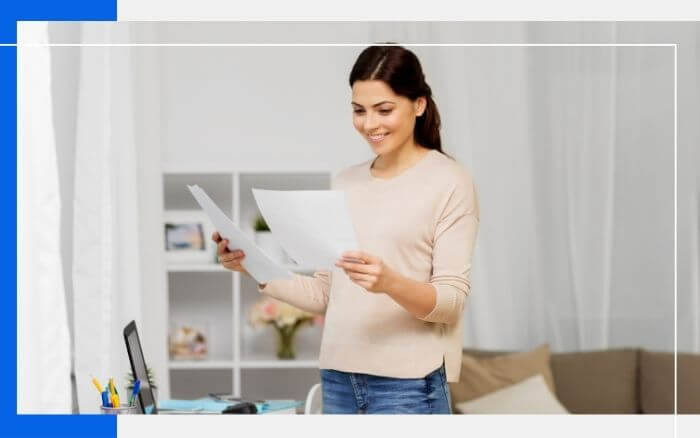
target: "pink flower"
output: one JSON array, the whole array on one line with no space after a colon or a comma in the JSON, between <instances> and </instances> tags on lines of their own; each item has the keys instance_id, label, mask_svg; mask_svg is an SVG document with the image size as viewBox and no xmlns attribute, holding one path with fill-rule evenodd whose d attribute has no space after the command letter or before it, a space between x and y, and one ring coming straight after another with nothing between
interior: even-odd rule
<instances>
[{"instance_id":1,"label":"pink flower","mask_svg":"<svg viewBox=\"0 0 700 438\"><path fill-rule=\"evenodd\" d=\"M277 316L278 308L277 303L273 301L268 301L263 307L263 312L268 316L273 318Z\"/></svg>"}]
</instances>

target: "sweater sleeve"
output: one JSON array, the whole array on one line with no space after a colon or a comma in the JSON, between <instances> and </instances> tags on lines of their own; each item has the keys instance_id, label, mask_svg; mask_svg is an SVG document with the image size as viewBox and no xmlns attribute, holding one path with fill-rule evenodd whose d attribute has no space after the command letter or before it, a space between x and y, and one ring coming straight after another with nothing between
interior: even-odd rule
<instances>
[{"instance_id":1,"label":"sweater sleeve","mask_svg":"<svg viewBox=\"0 0 700 438\"><path fill-rule=\"evenodd\" d=\"M461 316L464 309L465 301L471 290L470 275L474 248L479 224L479 206L476 188L471 176L467 174L460 178L449 195L436 224L434 235L432 261L432 274L430 282L436 290L436 302L432 311L420 319L429 322L452 324L456 323Z\"/></svg>"},{"instance_id":2,"label":"sweater sleeve","mask_svg":"<svg viewBox=\"0 0 700 438\"><path fill-rule=\"evenodd\" d=\"M260 292L280 300L306 311L318 314L325 314L328 302L331 275L329 271L319 271L310 276L294 274L292 278L278 280L274 280L266 284L264 288L257 287Z\"/></svg>"}]
</instances>

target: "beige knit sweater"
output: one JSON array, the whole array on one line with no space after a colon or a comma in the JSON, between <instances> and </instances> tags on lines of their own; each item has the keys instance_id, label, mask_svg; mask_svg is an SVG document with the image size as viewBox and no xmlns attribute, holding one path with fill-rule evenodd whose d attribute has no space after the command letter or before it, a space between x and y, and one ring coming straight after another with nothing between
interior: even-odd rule
<instances>
[{"instance_id":1,"label":"beige knit sweater","mask_svg":"<svg viewBox=\"0 0 700 438\"><path fill-rule=\"evenodd\" d=\"M471 261L479 223L479 207L476 188L470 173L450 158L432 149L420 161L391 179L376 178L369 172L372 160L350 167L333 178L332 188L345 191L349 210L359 246L359 250L380 257L389 268L413 280L432 284L436 290L436 305L426 317L419 318L411 314L386 294L369 292L352 282L341 268L314 273L313 277L295 274L293 278L269 282L261 292L312 312L326 315L320 354L320 368L402 378L420 378L441 366L444 358L448 382L458 382L461 364L463 308L470 289Z\"/></svg>"}]
</instances>

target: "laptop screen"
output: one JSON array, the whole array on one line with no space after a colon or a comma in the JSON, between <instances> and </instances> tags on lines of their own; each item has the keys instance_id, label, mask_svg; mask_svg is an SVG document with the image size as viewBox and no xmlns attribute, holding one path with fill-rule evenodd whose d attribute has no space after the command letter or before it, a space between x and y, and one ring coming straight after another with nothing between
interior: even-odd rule
<instances>
[{"instance_id":1,"label":"laptop screen","mask_svg":"<svg viewBox=\"0 0 700 438\"><path fill-rule=\"evenodd\" d=\"M141 381L141 385L137 403L139 403L142 413L147 414L157 414L156 402L148 379L147 368L144 358L136 326L135 321L131 321L124 330L124 336L133 374L137 378Z\"/></svg>"}]
</instances>

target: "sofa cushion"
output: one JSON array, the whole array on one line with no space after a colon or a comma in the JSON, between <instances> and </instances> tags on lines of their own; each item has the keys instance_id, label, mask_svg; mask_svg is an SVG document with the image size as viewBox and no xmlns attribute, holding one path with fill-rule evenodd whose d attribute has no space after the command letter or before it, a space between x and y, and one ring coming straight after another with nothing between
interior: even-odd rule
<instances>
[{"instance_id":1,"label":"sofa cushion","mask_svg":"<svg viewBox=\"0 0 700 438\"><path fill-rule=\"evenodd\" d=\"M568 413L549 388L541 374L537 374L522 381L490 393L472 400L461 402L456 405L456 411L465 414L564 414Z\"/></svg>"},{"instance_id":2,"label":"sofa cushion","mask_svg":"<svg viewBox=\"0 0 700 438\"><path fill-rule=\"evenodd\" d=\"M498 354L501 352L477 352L473 350L464 350L461 372L459 382L450 383L450 391L454 407L461 402L468 401L521 381L537 374L542 374L545 381L554 395L556 393L551 369L549 364L550 354L549 346L545 344L530 351L507 354Z\"/></svg>"},{"instance_id":3,"label":"sofa cushion","mask_svg":"<svg viewBox=\"0 0 700 438\"><path fill-rule=\"evenodd\" d=\"M639 374L641 410L645 413L656 414L674 414L674 357L672 352L653 352L641 349L639 359Z\"/></svg>"},{"instance_id":4,"label":"sofa cushion","mask_svg":"<svg viewBox=\"0 0 700 438\"><path fill-rule=\"evenodd\" d=\"M677 392L678 404L678 414L700 414L700 354L682 353L678 352L677 364L678 374L677 380L678 388Z\"/></svg>"},{"instance_id":5,"label":"sofa cushion","mask_svg":"<svg viewBox=\"0 0 700 438\"><path fill-rule=\"evenodd\" d=\"M616 414L640 413L637 378L638 354L638 349L611 349L606 350L564 353L553 353L551 359L551 365L558 398L571 413L599 414L610 413Z\"/></svg>"}]
</instances>

